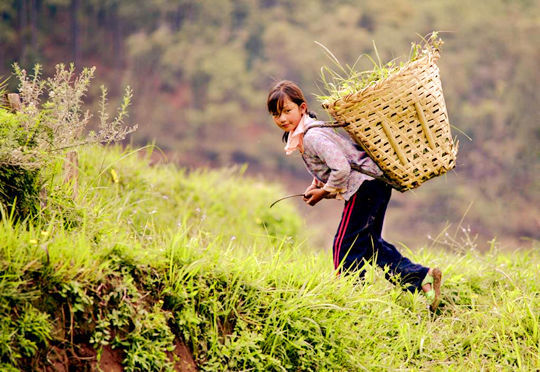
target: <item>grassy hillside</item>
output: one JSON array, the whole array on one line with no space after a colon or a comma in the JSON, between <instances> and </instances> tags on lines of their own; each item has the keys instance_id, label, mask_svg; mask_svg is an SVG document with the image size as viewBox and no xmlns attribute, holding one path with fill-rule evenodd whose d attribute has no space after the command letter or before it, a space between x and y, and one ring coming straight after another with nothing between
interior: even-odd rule
<instances>
[{"instance_id":1,"label":"grassy hillside","mask_svg":"<svg viewBox=\"0 0 540 372\"><path fill-rule=\"evenodd\" d=\"M369 270L364 282L352 276L337 277L331 268L331 253L311 250L303 224L289 203L284 202L269 210L269 203L285 193L279 187L243 177L241 169L190 172L167 165L148 166L149 156L141 156L142 151L90 148L80 152L80 191L75 202L65 196L69 188L62 186L60 162L47 173L48 200L42 218L16 224L4 213L0 228L0 370L94 370L163 371L167 370L348 371L381 369L472 370L531 370L540 368L540 255L537 250L509 252L494 249L481 256L467 240L467 230L446 238L456 242L454 252L423 249L406 253L417 261L441 267L444 273L444 300L437 314L429 314L423 296L407 294L386 282L380 270Z\"/></svg>"},{"instance_id":2,"label":"grassy hillside","mask_svg":"<svg viewBox=\"0 0 540 372\"><path fill-rule=\"evenodd\" d=\"M119 103L125 85L135 88L129 122L141 124L130 139L140 146L155 141L165 151L184 165L221 167L233 164L249 164L249 174L284 175L294 183L311 182L302 163L298 158L284 156L279 132L265 109L267 92L279 79L291 79L302 87L311 109L323 120L330 120L314 95L322 93L321 66L335 67L315 41L321 42L345 65L353 65L364 52L376 60L374 41L382 64L397 58L407 58L411 43L420 41L419 36L438 29L444 41L439 64L444 95L453 135L459 139L459 152L455 170L445 180L429 181L415 197L412 193L396 196L387 223L393 239L412 245L422 244L427 232L439 231L447 222L455 223L463 219L482 243L496 236L507 244L526 246L522 238L540 239L540 209L530 207L540 204L540 194L536 175L540 172L538 123L540 95L539 43L540 27L540 0L497 0L481 1L459 0L358 0L224 0L216 1L182 0L171 1L157 0L2 0L0 4L0 82L12 75L14 61L30 72L37 61L43 65L45 76L53 75L57 62L74 62L79 72L84 66L96 66L96 83L88 90L87 101L95 109L99 108L100 84L109 86L111 102ZM360 71L373 69L373 63L364 55L356 65ZM17 92L18 80L12 77L7 83L9 92ZM407 217L422 211L423 218L413 219Z\"/></svg>"}]
</instances>

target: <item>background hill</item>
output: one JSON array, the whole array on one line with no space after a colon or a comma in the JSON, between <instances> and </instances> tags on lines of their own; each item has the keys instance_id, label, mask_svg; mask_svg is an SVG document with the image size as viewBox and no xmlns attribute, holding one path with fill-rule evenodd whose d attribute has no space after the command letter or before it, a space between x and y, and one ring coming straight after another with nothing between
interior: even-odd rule
<instances>
[{"instance_id":1,"label":"background hill","mask_svg":"<svg viewBox=\"0 0 540 372\"><path fill-rule=\"evenodd\" d=\"M440 30L445 41L440 66L450 120L460 141L460 151L456 170L445 177L430 182L415 192L394 196L387 222L386 237L412 245L422 245L448 224L470 226L472 236L478 234L481 249L495 236L508 247L530 244L530 239L538 239L540 228L538 173L539 68L540 7L539 2L494 0L478 2L448 0L334 1L227 0L211 1L179 0L171 1L149 0L118 1L102 0L10 0L0 2L0 76L9 77L13 61L27 68L39 61L49 73L57 62L75 61L77 66L97 65L97 80L107 83L113 97L119 97L126 84L133 86L135 94L131 119L140 125L133 139L136 145L155 141L169 158L186 167L248 164L247 174L286 181L288 193L302 191L309 180L300 159L284 157L278 130L274 127L264 109L266 93L274 81L286 78L297 81L308 94L311 106L325 120L325 115L311 94L318 92L319 67L329 62L315 40L323 43L345 63L352 63L361 53L373 53L372 43L374 39L383 61L407 54L410 42L433 30ZM339 203L325 202L312 211L302 210L324 234L319 246L327 246L337 223ZM89 96L97 102L97 83Z\"/></svg>"}]
</instances>

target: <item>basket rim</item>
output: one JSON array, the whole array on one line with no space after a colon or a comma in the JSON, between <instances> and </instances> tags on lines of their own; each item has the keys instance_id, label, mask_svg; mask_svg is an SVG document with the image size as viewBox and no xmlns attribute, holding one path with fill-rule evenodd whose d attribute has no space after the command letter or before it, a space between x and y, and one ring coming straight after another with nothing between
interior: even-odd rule
<instances>
[{"instance_id":1,"label":"basket rim","mask_svg":"<svg viewBox=\"0 0 540 372\"><path fill-rule=\"evenodd\" d=\"M348 103L355 97L363 96L373 90L379 89L381 86L395 79L403 73L404 71L416 68L418 65L436 63L440 56L439 50L435 50L434 52L429 51L426 55L417 60L408 62L398 70L387 77L371 84L356 92L350 93L331 102L322 104L323 108L327 110L332 110L336 106Z\"/></svg>"}]
</instances>

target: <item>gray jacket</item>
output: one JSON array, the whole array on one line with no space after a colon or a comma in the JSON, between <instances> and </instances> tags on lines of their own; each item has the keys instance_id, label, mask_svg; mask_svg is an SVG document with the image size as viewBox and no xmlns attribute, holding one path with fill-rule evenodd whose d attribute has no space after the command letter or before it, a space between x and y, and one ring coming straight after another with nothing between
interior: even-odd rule
<instances>
[{"instance_id":1,"label":"gray jacket","mask_svg":"<svg viewBox=\"0 0 540 372\"><path fill-rule=\"evenodd\" d=\"M383 175L378 166L367 155L358 144L354 143L351 138L340 135L332 128L317 127L306 130L303 140L304 151L302 157L307 169L315 177L314 184L320 185L324 184L323 188L339 199L349 200L356 192L365 180L372 180L373 178L350 168L352 164L377 175ZM306 129L312 125L323 123L311 118L306 118Z\"/></svg>"}]
</instances>

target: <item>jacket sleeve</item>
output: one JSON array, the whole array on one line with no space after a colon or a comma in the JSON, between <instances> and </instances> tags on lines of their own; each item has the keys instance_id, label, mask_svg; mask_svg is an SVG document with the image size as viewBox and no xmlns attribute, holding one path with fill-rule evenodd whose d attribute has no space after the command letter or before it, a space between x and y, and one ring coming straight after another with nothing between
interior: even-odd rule
<instances>
[{"instance_id":1,"label":"jacket sleeve","mask_svg":"<svg viewBox=\"0 0 540 372\"><path fill-rule=\"evenodd\" d=\"M326 164L330 171L330 174L328 180L324 186L323 189L329 192L330 194L335 195L339 198L340 194L346 192L351 169L350 165L342 149L329 138L323 135L313 135L311 136L307 136L304 145L309 146L310 150L322 161Z\"/></svg>"},{"instance_id":2,"label":"jacket sleeve","mask_svg":"<svg viewBox=\"0 0 540 372\"><path fill-rule=\"evenodd\" d=\"M313 177L313 180L311 185L316 187L318 188L322 188L325 184L317 179L316 177Z\"/></svg>"}]
</instances>

